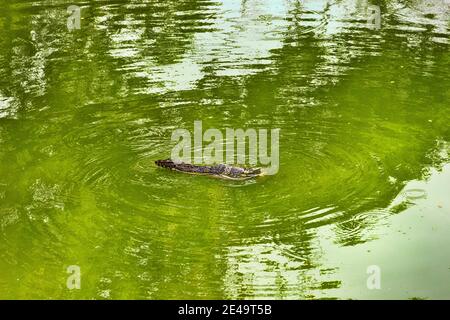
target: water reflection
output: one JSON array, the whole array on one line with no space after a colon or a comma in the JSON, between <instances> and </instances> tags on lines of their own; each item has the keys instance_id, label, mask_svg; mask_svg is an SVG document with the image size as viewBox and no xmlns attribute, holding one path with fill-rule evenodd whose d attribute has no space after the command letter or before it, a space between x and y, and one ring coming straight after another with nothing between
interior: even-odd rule
<instances>
[{"instance_id":1,"label":"water reflection","mask_svg":"<svg viewBox=\"0 0 450 320\"><path fill-rule=\"evenodd\" d=\"M0 253L0 297L139 298L306 298L343 296L343 285L352 279L339 273L343 261L326 259L338 249L322 242L333 242L340 248L363 247L387 232L393 215L412 207L419 187L410 184L426 180L431 170L447 163L449 106L448 6L441 1L383 1L382 27L378 30L367 25L367 2L363 1L205 1L164 1L160 2L115 1L83 5L81 30L67 31L64 1L18 4L4 3L0 16L0 73L3 79L0 91ZM281 171L275 176L241 184L157 170L151 162L171 154L170 135L174 128L190 128L195 120L202 119L205 128L281 128ZM81 292L67 292L63 265L78 264L87 275Z\"/></svg>"}]
</instances>

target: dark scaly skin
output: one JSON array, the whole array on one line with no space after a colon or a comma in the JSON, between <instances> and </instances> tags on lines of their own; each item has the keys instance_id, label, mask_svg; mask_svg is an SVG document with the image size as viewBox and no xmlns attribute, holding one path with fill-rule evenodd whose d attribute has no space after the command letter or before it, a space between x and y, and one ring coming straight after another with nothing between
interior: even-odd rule
<instances>
[{"instance_id":1,"label":"dark scaly skin","mask_svg":"<svg viewBox=\"0 0 450 320\"><path fill-rule=\"evenodd\" d=\"M247 179L255 177L261 175L261 170L257 168L257 169L244 168L229 166L231 165L222 164L207 166L194 165L186 163L181 162L177 163L169 159L164 160L159 160L155 161L155 164L160 167L167 168L173 170L189 173L194 173L214 176L232 179Z\"/></svg>"}]
</instances>

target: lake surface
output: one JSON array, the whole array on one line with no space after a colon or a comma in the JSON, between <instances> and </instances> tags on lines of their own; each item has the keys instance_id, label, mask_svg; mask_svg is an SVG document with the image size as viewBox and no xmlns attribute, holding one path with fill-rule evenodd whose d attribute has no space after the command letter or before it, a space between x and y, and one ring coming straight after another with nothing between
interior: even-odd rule
<instances>
[{"instance_id":1,"label":"lake surface","mask_svg":"<svg viewBox=\"0 0 450 320\"><path fill-rule=\"evenodd\" d=\"M294 299L334 298L343 299L405 299L450 298L450 29L450 3L444 0L382 1L380 25L368 20L368 2L355 0L303 1L221 0L133 1L89 1L74 3L81 7L80 29L68 30L68 1L0 1L0 299L253 299L257 298ZM241 182L178 173L155 167L154 160L169 158L174 145L170 136L177 127L192 130L196 119L206 128L280 128L280 164L278 174ZM81 289L68 289L68 266L79 266L81 273ZM375 269L380 286L371 287Z\"/></svg>"}]
</instances>

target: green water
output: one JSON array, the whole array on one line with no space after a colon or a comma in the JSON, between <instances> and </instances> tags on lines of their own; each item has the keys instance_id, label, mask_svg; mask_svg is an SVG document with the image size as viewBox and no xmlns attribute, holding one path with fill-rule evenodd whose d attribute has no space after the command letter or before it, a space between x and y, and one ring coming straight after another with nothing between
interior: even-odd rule
<instances>
[{"instance_id":1,"label":"green water","mask_svg":"<svg viewBox=\"0 0 450 320\"><path fill-rule=\"evenodd\" d=\"M0 1L0 9L0 298L7 299L203 299L306 298L373 299L450 298L450 88L450 4L443 0L373 1L381 7L381 29L367 24L365 1L266 1L258 0L96 1L74 2L81 7L81 29L67 30L67 8L71 1ZM240 182L177 173L154 167L153 160L169 158L172 149L171 134L175 128L193 130L194 120L202 120L204 128L280 128L280 167L276 175ZM67 288L67 268L73 264L81 269L81 289ZM381 272L380 289L368 289L369 266L377 266Z\"/></svg>"}]
</instances>

